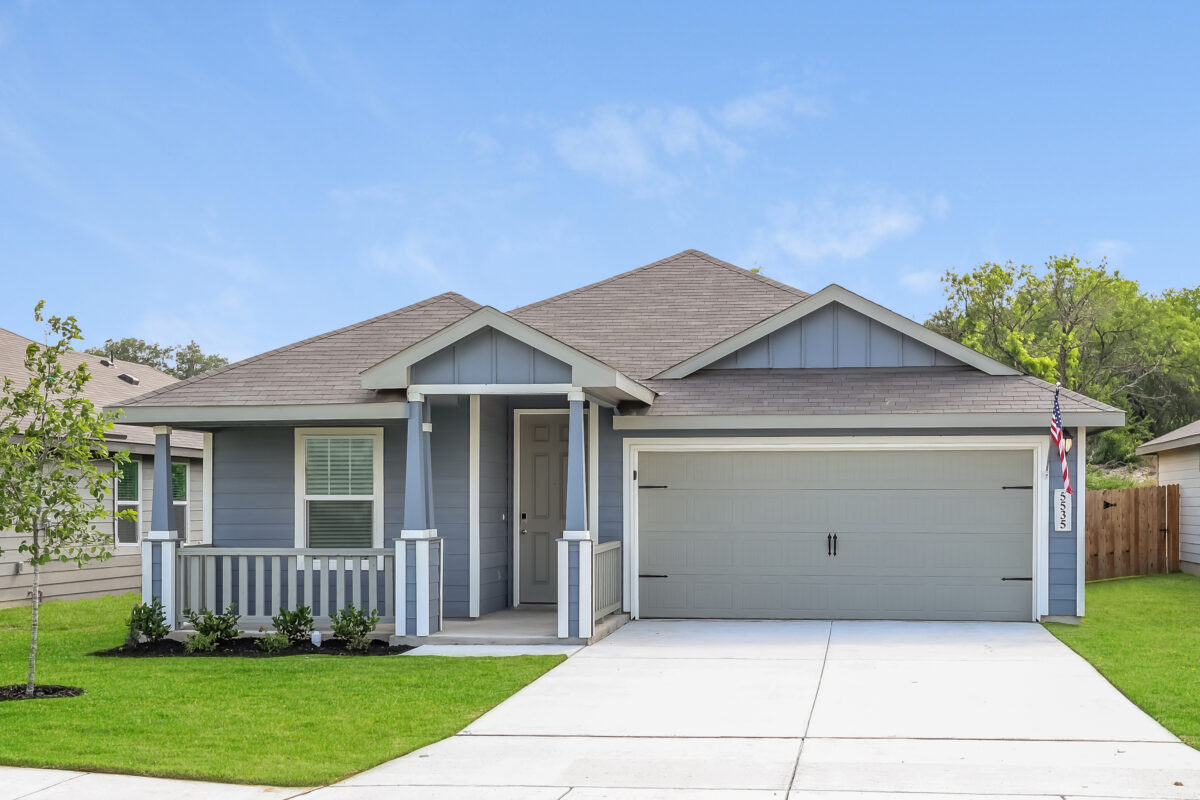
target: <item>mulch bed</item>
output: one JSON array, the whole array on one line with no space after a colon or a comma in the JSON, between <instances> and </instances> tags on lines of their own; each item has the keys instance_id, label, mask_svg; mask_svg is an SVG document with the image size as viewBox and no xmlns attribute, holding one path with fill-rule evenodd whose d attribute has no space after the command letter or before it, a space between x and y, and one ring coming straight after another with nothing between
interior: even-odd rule
<instances>
[{"instance_id":1,"label":"mulch bed","mask_svg":"<svg viewBox=\"0 0 1200 800\"><path fill-rule=\"evenodd\" d=\"M84 688L58 685L43 685L35 684L33 698L26 696L26 684L14 684L12 685L0 686L0 701L13 700L77 697L84 694Z\"/></svg>"},{"instance_id":2,"label":"mulch bed","mask_svg":"<svg viewBox=\"0 0 1200 800\"><path fill-rule=\"evenodd\" d=\"M126 645L92 654L98 656L115 657L280 657L317 654L355 656L383 656L401 654L414 648L410 646L391 646L384 640L373 640L366 651L347 650L342 640L330 638L324 639L321 646L317 648L308 641L277 653L266 653L256 646L257 639L253 637L240 637L208 653L186 653L183 642L170 639L164 639L154 643L146 642L130 647Z\"/></svg>"}]
</instances>

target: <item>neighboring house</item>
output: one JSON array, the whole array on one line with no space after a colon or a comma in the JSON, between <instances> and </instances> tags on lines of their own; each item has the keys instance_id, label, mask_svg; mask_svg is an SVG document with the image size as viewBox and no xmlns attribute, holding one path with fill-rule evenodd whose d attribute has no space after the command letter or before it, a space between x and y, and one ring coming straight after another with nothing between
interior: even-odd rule
<instances>
[{"instance_id":1,"label":"neighboring house","mask_svg":"<svg viewBox=\"0 0 1200 800\"><path fill-rule=\"evenodd\" d=\"M1066 530L1052 530L1052 496L1063 480L1048 434L1054 389L833 284L812 295L690 249L656 263L505 313L451 292L239 362L122 404L131 422L211 431L212 548L179 548L168 539L147 546L147 587L175 607L235 603L253 624L279 607L308 602L320 617L346 603L376 607L399 634L422 636L438 631L444 618L477 618L517 605L546 604L557 611L558 636L587 639L599 617L621 611L637 617L1026 620L1083 614L1084 433L1125 424L1123 411L1072 392L1062 392L1062 420L1076 443L1070 455L1076 490Z\"/></svg>"},{"instance_id":2,"label":"neighboring house","mask_svg":"<svg viewBox=\"0 0 1200 800\"><path fill-rule=\"evenodd\" d=\"M1180 499L1180 566L1183 571L1200 575L1200 419L1145 443L1136 449L1138 455L1156 454L1158 463L1158 485L1178 484Z\"/></svg>"},{"instance_id":3,"label":"neighboring house","mask_svg":"<svg viewBox=\"0 0 1200 800\"><path fill-rule=\"evenodd\" d=\"M137 509L138 522L107 518L98 523L112 538L112 557L79 568L73 563L54 562L43 566L41 583L42 599L71 599L139 590L141 569L140 541L152 524L150 505L154 476L154 433L140 425L116 424L105 441L110 451L126 451L132 454L108 502L116 510ZM172 441L170 513L173 527L185 532L188 540L199 542L202 534L203 434L179 431ZM149 390L162 388L176 381L173 377L141 364L115 362L85 353L69 352L62 360L70 368L86 362L92 375L84 393L98 408L113 405ZM23 537L12 531L0 531L0 607L27 604L32 585L32 570L18 549ZM29 380L24 365L26 351L32 340L0 328L0 375L21 383Z\"/></svg>"}]
</instances>

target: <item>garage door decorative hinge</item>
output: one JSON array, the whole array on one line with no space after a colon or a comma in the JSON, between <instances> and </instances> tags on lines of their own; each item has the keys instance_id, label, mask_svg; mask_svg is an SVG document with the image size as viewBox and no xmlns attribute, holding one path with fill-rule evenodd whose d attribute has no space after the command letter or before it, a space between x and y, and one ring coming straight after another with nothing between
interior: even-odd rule
<instances>
[{"instance_id":1,"label":"garage door decorative hinge","mask_svg":"<svg viewBox=\"0 0 1200 800\"><path fill-rule=\"evenodd\" d=\"M666 485L639 485L638 488L641 489L665 489L669 487Z\"/></svg>"}]
</instances>

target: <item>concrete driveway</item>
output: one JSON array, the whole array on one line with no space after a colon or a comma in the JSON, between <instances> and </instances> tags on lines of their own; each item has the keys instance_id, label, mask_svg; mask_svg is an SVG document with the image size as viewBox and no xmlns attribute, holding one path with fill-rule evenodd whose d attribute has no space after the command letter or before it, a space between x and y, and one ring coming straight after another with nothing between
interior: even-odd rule
<instances>
[{"instance_id":1,"label":"concrete driveway","mask_svg":"<svg viewBox=\"0 0 1200 800\"><path fill-rule=\"evenodd\" d=\"M483 717L458 735L311 795L326 800L361 798L518 798L536 800L797 798L840 800L961 796L1200 798L1200 756L1131 704L1086 663L1037 625L1009 623L772 622L664 621L634 623L578 654Z\"/></svg>"}]
</instances>

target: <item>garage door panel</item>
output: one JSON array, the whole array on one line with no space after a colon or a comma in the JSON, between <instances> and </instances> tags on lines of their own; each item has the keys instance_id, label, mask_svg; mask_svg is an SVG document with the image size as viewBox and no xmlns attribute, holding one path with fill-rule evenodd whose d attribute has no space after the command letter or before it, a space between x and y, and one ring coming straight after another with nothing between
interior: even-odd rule
<instances>
[{"instance_id":1,"label":"garage door panel","mask_svg":"<svg viewBox=\"0 0 1200 800\"><path fill-rule=\"evenodd\" d=\"M1031 482L1032 464L1026 452L823 453L797 452L644 453L639 464L641 483L667 487L639 491L640 574L665 576L639 579L640 614L651 617L973 619L1029 619L1032 615L1031 583L1001 578L1028 578L1032 568L1032 491L1018 487ZM838 534L838 556L828 555L827 534Z\"/></svg>"}]
</instances>

